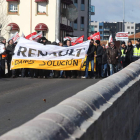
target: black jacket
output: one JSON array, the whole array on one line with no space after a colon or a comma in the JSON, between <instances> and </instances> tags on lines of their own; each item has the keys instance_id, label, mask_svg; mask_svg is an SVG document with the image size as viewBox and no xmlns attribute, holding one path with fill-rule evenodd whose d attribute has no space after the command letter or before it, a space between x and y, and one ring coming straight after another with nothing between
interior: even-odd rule
<instances>
[{"instance_id":1,"label":"black jacket","mask_svg":"<svg viewBox=\"0 0 140 140\"><path fill-rule=\"evenodd\" d=\"M88 50L87 53L88 56L86 57L93 58L94 58L94 52L96 51L96 47L94 45L90 45Z\"/></svg>"},{"instance_id":2,"label":"black jacket","mask_svg":"<svg viewBox=\"0 0 140 140\"><path fill-rule=\"evenodd\" d=\"M102 62L102 64L107 64L107 50L105 49L103 49Z\"/></svg>"},{"instance_id":3,"label":"black jacket","mask_svg":"<svg viewBox=\"0 0 140 140\"><path fill-rule=\"evenodd\" d=\"M102 64L102 60L103 50L102 46L97 46L96 51L96 56L97 54L96 61L99 63L97 64Z\"/></svg>"},{"instance_id":4,"label":"black jacket","mask_svg":"<svg viewBox=\"0 0 140 140\"><path fill-rule=\"evenodd\" d=\"M132 62L133 52L133 45L128 46L130 45L127 46L126 58L126 62Z\"/></svg>"},{"instance_id":5,"label":"black jacket","mask_svg":"<svg viewBox=\"0 0 140 140\"><path fill-rule=\"evenodd\" d=\"M8 45L6 49L7 59L9 61L11 61L12 57L12 56L14 53L14 51L16 44L11 44L13 45Z\"/></svg>"}]
</instances>

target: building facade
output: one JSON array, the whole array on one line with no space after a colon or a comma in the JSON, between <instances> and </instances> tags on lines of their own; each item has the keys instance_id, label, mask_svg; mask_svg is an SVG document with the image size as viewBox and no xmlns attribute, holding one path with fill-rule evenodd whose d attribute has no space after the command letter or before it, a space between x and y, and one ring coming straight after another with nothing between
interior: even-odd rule
<instances>
[{"instance_id":1,"label":"building facade","mask_svg":"<svg viewBox=\"0 0 140 140\"><path fill-rule=\"evenodd\" d=\"M91 24L90 25L91 21L91 16L95 14L95 8L92 4L91 6L91 0L73 0L73 2L78 11L78 18L73 22L71 22L71 26L73 27L74 31L71 35L74 36L79 37L83 35L84 35L84 39L86 40L89 35L92 31Z\"/></svg>"},{"instance_id":2,"label":"building facade","mask_svg":"<svg viewBox=\"0 0 140 140\"><path fill-rule=\"evenodd\" d=\"M101 40L109 40L109 36L112 35L114 41L115 39L116 33L118 32L122 32L123 28L123 22L102 22L92 21L91 24L92 25L94 30L93 33L100 32ZM128 32L129 36L130 35L140 32L140 23L126 22L125 21L124 26L125 32Z\"/></svg>"},{"instance_id":3,"label":"building facade","mask_svg":"<svg viewBox=\"0 0 140 140\"><path fill-rule=\"evenodd\" d=\"M56 39L55 35L56 33L56 17L57 13L56 12L57 0L4 0L2 4L3 10L0 11L1 12L0 15L2 17L0 21L1 25L2 23L1 34L2 36L6 37L6 39L11 36L16 32L18 31L20 35L24 32L25 36L33 32L38 32L42 31L44 36L49 40L51 41L55 41ZM62 16L62 10L67 8L68 5L72 4L72 1L70 0L60 0L60 4L61 3L59 8L60 16L60 34L58 39L61 39L68 33L74 32L71 26L70 25L69 27L70 23L65 16ZM11 27L11 29L7 28L10 27Z\"/></svg>"}]
</instances>

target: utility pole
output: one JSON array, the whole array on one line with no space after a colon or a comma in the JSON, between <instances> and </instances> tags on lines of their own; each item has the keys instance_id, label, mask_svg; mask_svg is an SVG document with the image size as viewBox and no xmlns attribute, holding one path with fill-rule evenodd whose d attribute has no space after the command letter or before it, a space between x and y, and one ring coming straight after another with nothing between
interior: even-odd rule
<instances>
[{"instance_id":1,"label":"utility pole","mask_svg":"<svg viewBox=\"0 0 140 140\"><path fill-rule=\"evenodd\" d=\"M123 25L122 30L124 33L125 29L125 25L124 27L125 21L125 0L123 0Z\"/></svg>"},{"instance_id":2,"label":"utility pole","mask_svg":"<svg viewBox=\"0 0 140 140\"><path fill-rule=\"evenodd\" d=\"M56 0L56 18L55 22L56 20L55 25L55 40L58 39L60 39L60 13L61 5L61 1L60 0Z\"/></svg>"}]
</instances>

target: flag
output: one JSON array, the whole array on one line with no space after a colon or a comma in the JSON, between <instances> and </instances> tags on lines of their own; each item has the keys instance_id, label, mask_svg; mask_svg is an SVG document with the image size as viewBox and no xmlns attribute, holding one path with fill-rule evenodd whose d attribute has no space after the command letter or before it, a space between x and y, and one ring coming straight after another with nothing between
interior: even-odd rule
<instances>
[{"instance_id":1,"label":"flag","mask_svg":"<svg viewBox=\"0 0 140 140\"><path fill-rule=\"evenodd\" d=\"M17 32L11 37L10 37L8 41L12 39L14 43L17 42L20 37L18 32Z\"/></svg>"},{"instance_id":2,"label":"flag","mask_svg":"<svg viewBox=\"0 0 140 140\"><path fill-rule=\"evenodd\" d=\"M37 34L38 33L34 32L32 33L27 36L26 35L26 39L30 40L31 37Z\"/></svg>"},{"instance_id":3,"label":"flag","mask_svg":"<svg viewBox=\"0 0 140 140\"><path fill-rule=\"evenodd\" d=\"M98 33L93 34L87 38L89 39L87 40L92 40L90 39L96 40L100 40L100 32L96 32Z\"/></svg>"},{"instance_id":4,"label":"flag","mask_svg":"<svg viewBox=\"0 0 140 140\"><path fill-rule=\"evenodd\" d=\"M79 37L76 41L72 43L72 46L77 44L78 43L83 43L84 38L84 34L83 36Z\"/></svg>"},{"instance_id":5,"label":"flag","mask_svg":"<svg viewBox=\"0 0 140 140\"><path fill-rule=\"evenodd\" d=\"M64 37L63 41L64 39L64 41L69 40L73 43L74 42L79 38L77 37Z\"/></svg>"},{"instance_id":6,"label":"flag","mask_svg":"<svg viewBox=\"0 0 140 140\"><path fill-rule=\"evenodd\" d=\"M109 43L113 42L113 39L111 34L109 38Z\"/></svg>"},{"instance_id":7,"label":"flag","mask_svg":"<svg viewBox=\"0 0 140 140\"><path fill-rule=\"evenodd\" d=\"M32 36L32 38L31 36L29 40L32 40L37 42L38 39L42 37L43 37L42 31L37 34Z\"/></svg>"}]
</instances>

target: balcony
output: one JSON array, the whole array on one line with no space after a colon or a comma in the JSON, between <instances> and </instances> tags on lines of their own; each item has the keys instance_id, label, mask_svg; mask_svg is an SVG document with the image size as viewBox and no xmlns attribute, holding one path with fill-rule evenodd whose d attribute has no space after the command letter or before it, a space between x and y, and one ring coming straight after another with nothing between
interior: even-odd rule
<instances>
[{"instance_id":1,"label":"balcony","mask_svg":"<svg viewBox=\"0 0 140 140\"><path fill-rule=\"evenodd\" d=\"M91 15L95 15L95 6L91 5L90 8Z\"/></svg>"},{"instance_id":2,"label":"balcony","mask_svg":"<svg viewBox=\"0 0 140 140\"><path fill-rule=\"evenodd\" d=\"M108 28L104 28L104 31L110 31L110 29Z\"/></svg>"},{"instance_id":3,"label":"balcony","mask_svg":"<svg viewBox=\"0 0 140 140\"><path fill-rule=\"evenodd\" d=\"M109 36L111 34L107 33L104 33L104 36Z\"/></svg>"}]
</instances>

